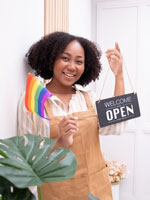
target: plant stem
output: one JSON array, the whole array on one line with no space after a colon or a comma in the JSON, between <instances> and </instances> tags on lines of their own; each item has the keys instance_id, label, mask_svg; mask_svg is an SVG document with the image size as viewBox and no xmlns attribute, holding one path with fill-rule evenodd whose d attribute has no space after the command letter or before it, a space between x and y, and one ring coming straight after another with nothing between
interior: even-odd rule
<instances>
[{"instance_id":1,"label":"plant stem","mask_svg":"<svg viewBox=\"0 0 150 200\"><path fill-rule=\"evenodd\" d=\"M38 195L38 200L42 200L41 187L37 187Z\"/></svg>"}]
</instances>

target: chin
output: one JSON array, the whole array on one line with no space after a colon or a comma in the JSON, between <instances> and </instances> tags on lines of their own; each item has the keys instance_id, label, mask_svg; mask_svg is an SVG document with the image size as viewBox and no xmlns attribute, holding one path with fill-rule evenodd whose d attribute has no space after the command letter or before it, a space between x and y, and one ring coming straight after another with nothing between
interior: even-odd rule
<instances>
[{"instance_id":1,"label":"chin","mask_svg":"<svg viewBox=\"0 0 150 200\"><path fill-rule=\"evenodd\" d=\"M65 82L61 83L65 86L69 86L68 87L73 85L78 81L72 81L74 82L69 81L71 82L67 81L69 82Z\"/></svg>"}]
</instances>

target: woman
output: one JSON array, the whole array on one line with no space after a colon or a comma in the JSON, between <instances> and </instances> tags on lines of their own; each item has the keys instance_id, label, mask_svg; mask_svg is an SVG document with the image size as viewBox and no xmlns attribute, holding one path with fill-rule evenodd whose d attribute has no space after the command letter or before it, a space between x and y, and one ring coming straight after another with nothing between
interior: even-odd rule
<instances>
[{"instance_id":1,"label":"woman","mask_svg":"<svg viewBox=\"0 0 150 200\"><path fill-rule=\"evenodd\" d=\"M109 134L117 134L121 132L124 125L124 123L122 123L104 128L99 128L95 104L96 98L92 92L84 92L77 89L75 85L76 83L84 87L92 81L95 81L101 71L101 65L100 61L101 53L94 43L84 38L75 36L62 32L54 32L44 37L30 48L27 54L29 64L34 71L35 69L35 74L40 76L45 79L50 79L50 83L46 84L47 89L54 95L45 103L45 114L51 119L50 122L31 113L26 110L24 104L24 96L22 96L19 106L19 125L18 130L21 135L26 133L39 134L53 138L57 138L57 143L55 148L62 147L70 148L75 154L78 162L78 166L74 178L62 182L44 183L42 187L42 196L44 200L87 200L89 192L101 200L112 200L111 185L109 180L107 168L101 152L99 140L99 133L104 135ZM124 85L122 63L122 58L118 44L116 43L114 49L107 50L106 54L110 67L115 75L115 96L124 94ZM56 107L51 100L52 98L58 106Z\"/></svg>"}]
</instances>

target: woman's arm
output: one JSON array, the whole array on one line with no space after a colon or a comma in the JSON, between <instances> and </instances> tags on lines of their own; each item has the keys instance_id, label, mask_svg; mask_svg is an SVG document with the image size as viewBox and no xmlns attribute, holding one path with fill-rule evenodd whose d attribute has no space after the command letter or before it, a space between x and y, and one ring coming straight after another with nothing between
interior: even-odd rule
<instances>
[{"instance_id":1,"label":"woman's arm","mask_svg":"<svg viewBox=\"0 0 150 200\"><path fill-rule=\"evenodd\" d=\"M113 49L109 49L106 51L106 55L111 69L114 74L115 78L115 83L114 96L116 96L123 95L125 92L124 84L123 69L123 57L122 57L120 49L118 43L115 43L115 48Z\"/></svg>"}]
</instances>

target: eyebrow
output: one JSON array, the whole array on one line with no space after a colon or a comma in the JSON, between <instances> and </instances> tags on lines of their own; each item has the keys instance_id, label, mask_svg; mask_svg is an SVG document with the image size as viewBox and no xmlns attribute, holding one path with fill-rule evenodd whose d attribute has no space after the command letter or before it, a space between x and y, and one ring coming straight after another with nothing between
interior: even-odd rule
<instances>
[{"instance_id":1,"label":"eyebrow","mask_svg":"<svg viewBox=\"0 0 150 200\"><path fill-rule=\"evenodd\" d=\"M70 56L72 55L67 52L63 52L63 54L65 54L69 56ZM83 56L77 56L77 58L83 58Z\"/></svg>"}]
</instances>

